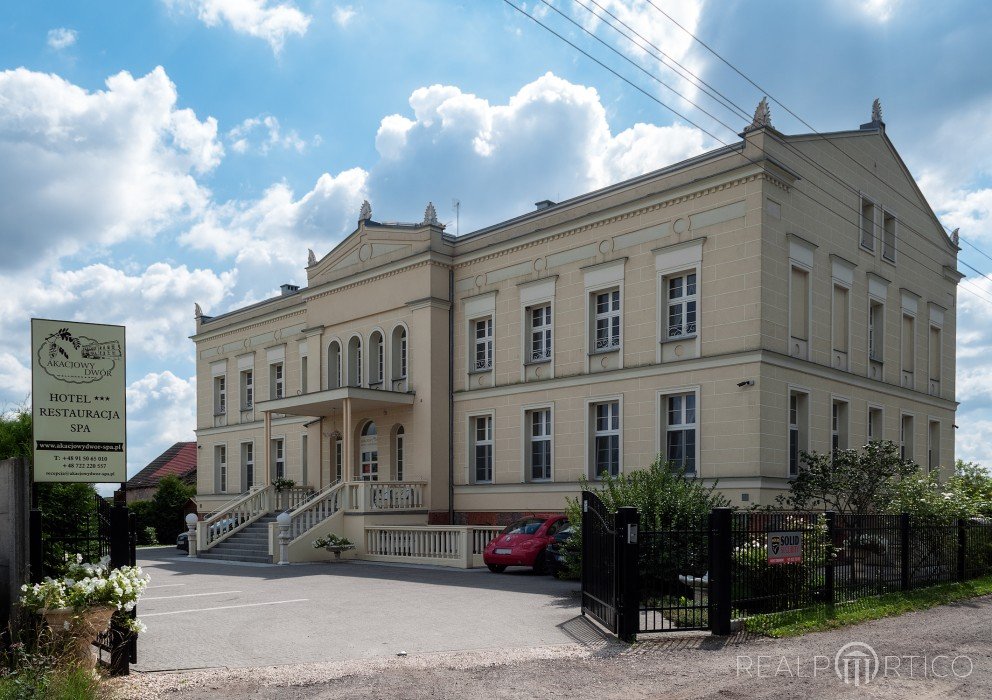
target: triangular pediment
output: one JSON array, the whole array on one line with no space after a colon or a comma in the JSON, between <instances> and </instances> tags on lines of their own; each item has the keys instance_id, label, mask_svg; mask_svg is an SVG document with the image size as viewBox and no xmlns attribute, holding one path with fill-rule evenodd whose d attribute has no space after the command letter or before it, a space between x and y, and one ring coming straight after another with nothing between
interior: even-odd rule
<instances>
[{"instance_id":1,"label":"triangular pediment","mask_svg":"<svg viewBox=\"0 0 992 700\"><path fill-rule=\"evenodd\" d=\"M369 221L360 223L360 227L350 234L325 256L307 269L310 287L352 274L409 256L428 246L430 241L430 229L426 227L400 224L384 224Z\"/></svg>"}]
</instances>

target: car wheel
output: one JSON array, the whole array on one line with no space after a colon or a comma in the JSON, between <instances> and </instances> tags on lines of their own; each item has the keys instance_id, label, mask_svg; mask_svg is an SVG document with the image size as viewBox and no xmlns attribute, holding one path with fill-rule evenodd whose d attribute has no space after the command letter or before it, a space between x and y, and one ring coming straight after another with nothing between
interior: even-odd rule
<instances>
[{"instance_id":1,"label":"car wheel","mask_svg":"<svg viewBox=\"0 0 992 700\"><path fill-rule=\"evenodd\" d=\"M540 552L537 556L534 561L533 572L538 575L544 575L547 571L547 567L546 558L544 552Z\"/></svg>"},{"instance_id":2,"label":"car wheel","mask_svg":"<svg viewBox=\"0 0 992 700\"><path fill-rule=\"evenodd\" d=\"M487 566L490 571L494 573L501 573L505 571L507 567L504 565L488 564Z\"/></svg>"}]
</instances>

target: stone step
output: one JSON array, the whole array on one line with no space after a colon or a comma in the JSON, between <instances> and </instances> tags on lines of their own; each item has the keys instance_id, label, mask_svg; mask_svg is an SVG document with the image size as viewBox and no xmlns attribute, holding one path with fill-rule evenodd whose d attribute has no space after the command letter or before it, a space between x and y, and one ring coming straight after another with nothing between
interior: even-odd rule
<instances>
[{"instance_id":1,"label":"stone step","mask_svg":"<svg viewBox=\"0 0 992 700\"><path fill-rule=\"evenodd\" d=\"M198 556L199 558L226 561L237 561L257 563L272 563L272 558L267 555L241 555L227 554L207 552Z\"/></svg>"},{"instance_id":2,"label":"stone step","mask_svg":"<svg viewBox=\"0 0 992 700\"><path fill-rule=\"evenodd\" d=\"M226 541L216 545L208 551L236 550L257 551L261 551L268 552L268 544L259 544L242 542Z\"/></svg>"}]
</instances>

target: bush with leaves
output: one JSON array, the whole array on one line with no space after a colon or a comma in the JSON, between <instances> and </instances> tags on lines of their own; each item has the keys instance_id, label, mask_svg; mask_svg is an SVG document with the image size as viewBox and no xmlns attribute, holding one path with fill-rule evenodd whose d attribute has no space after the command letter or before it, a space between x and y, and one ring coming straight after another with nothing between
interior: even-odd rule
<instances>
[{"instance_id":1,"label":"bush with leaves","mask_svg":"<svg viewBox=\"0 0 992 700\"><path fill-rule=\"evenodd\" d=\"M970 509L973 516L992 517L992 474L984 467L976 463L957 460L956 464L955 473L948 481L948 487L970 502Z\"/></svg>"},{"instance_id":2,"label":"bush with leaves","mask_svg":"<svg viewBox=\"0 0 992 700\"><path fill-rule=\"evenodd\" d=\"M594 492L602 500L608 512L615 512L621 507L635 507L640 512L640 531L692 531L707 527L709 513L713 508L729 506L729 501L716 490L716 483L708 487L694 477L686 475L681 467L668 463L659 456L647 469L637 469L614 477L604 473L598 483L592 483L583 477L580 481L581 489ZM646 554L642 559L642 577L652 577L659 580L695 569L699 559L706 556L703 537L693 537L688 532L683 542L650 556L650 547L642 547ZM575 533L573 546L566 548L566 576L579 577L581 570L581 502L576 499L567 499L566 513Z\"/></svg>"},{"instance_id":3,"label":"bush with leaves","mask_svg":"<svg viewBox=\"0 0 992 700\"><path fill-rule=\"evenodd\" d=\"M151 521L146 524L155 528L157 541L165 543L175 543L179 533L187 530L184 519L186 507L190 499L195 497L196 491L195 486L187 484L174 475L169 475L160 480L156 491L151 500Z\"/></svg>"}]
</instances>

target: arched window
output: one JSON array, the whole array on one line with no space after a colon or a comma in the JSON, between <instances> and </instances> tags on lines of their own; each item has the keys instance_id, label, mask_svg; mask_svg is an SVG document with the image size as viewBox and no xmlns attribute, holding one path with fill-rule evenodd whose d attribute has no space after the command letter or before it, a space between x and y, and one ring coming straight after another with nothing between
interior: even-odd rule
<instances>
[{"instance_id":1,"label":"arched window","mask_svg":"<svg viewBox=\"0 0 992 700\"><path fill-rule=\"evenodd\" d=\"M378 331L374 331L369 338L369 366L368 370L369 382L370 387L381 387L384 380L385 366L384 359L385 351L382 333Z\"/></svg>"},{"instance_id":2,"label":"arched window","mask_svg":"<svg viewBox=\"0 0 992 700\"><path fill-rule=\"evenodd\" d=\"M359 336L355 336L350 339L348 346L348 386L359 387L362 385L362 355L361 340Z\"/></svg>"},{"instance_id":3,"label":"arched window","mask_svg":"<svg viewBox=\"0 0 992 700\"><path fill-rule=\"evenodd\" d=\"M392 346L391 349L392 378L394 382L407 379L408 373L408 341L406 329L402 326L398 326L393 329L391 341Z\"/></svg>"},{"instance_id":4,"label":"arched window","mask_svg":"<svg viewBox=\"0 0 992 700\"><path fill-rule=\"evenodd\" d=\"M327 370L327 389L335 389L342 386L342 357L340 345L337 341L332 341L328 347Z\"/></svg>"},{"instance_id":5,"label":"arched window","mask_svg":"<svg viewBox=\"0 0 992 700\"><path fill-rule=\"evenodd\" d=\"M396 429L394 450L395 472L395 479L398 481L404 481L405 441L405 429L401 426Z\"/></svg>"},{"instance_id":6,"label":"arched window","mask_svg":"<svg viewBox=\"0 0 992 700\"><path fill-rule=\"evenodd\" d=\"M374 422L370 421L362 428L360 442L359 478L364 481L374 481L378 480L378 443L377 428Z\"/></svg>"}]
</instances>

